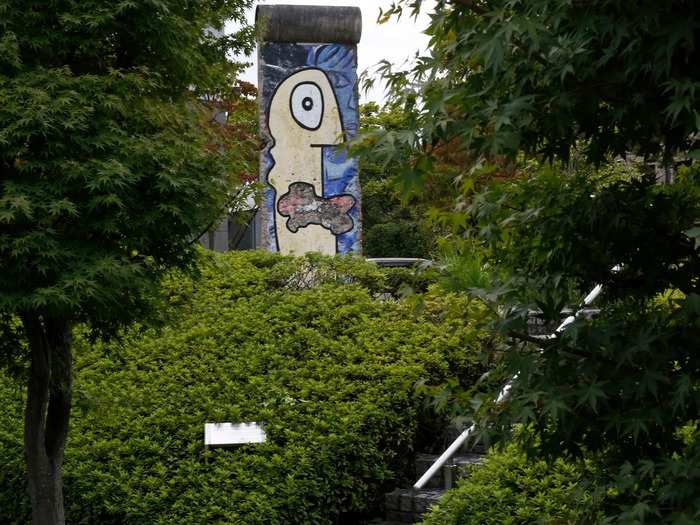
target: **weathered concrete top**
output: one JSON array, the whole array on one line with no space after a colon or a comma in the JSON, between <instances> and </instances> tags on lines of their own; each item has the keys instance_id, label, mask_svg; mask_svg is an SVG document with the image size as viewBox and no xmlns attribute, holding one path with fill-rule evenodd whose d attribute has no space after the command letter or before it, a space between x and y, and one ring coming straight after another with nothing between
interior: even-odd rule
<instances>
[{"instance_id":1,"label":"weathered concrete top","mask_svg":"<svg viewBox=\"0 0 700 525\"><path fill-rule=\"evenodd\" d=\"M256 23L261 41L272 42L322 43L356 44L360 41L362 29L362 19L360 7L340 6L281 5L259 5L256 10Z\"/></svg>"}]
</instances>

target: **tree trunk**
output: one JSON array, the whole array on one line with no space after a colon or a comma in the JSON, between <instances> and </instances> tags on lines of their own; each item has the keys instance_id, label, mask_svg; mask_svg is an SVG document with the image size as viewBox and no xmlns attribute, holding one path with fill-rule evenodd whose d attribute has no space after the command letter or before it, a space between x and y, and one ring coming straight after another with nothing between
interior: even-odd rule
<instances>
[{"instance_id":1,"label":"tree trunk","mask_svg":"<svg viewBox=\"0 0 700 525\"><path fill-rule=\"evenodd\" d=\"M663 164L663 180L662 184L668 185L674 183L675 173L675 163L672 152L668 147L664 147Z\"/></svg>"},{"instance_id":2,"label":"tree trunk","mask_svg":"<svg viewBox=\"0 0 700 525\"><path fill-rule=\"evenodd\" d=\"M29 344L31 364L29 373L27 402L25 412L24 444L25 450L29 493L32 507L32 525L65 525L63 498L63 468L64 450L69 424L72 385L71 326L67 321L34 314L21 316Z\"/></svg>"}]
</instances>

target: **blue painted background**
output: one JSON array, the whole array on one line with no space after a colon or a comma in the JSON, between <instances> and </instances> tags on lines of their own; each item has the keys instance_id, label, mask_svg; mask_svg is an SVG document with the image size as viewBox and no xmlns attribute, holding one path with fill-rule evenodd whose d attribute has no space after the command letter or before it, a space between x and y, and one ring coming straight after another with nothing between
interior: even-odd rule
<instances>
[{"instance_id":1,"label":"blue painted background","mask_svg":"<svg viewBox=\"0 0 700 525\"><path fill-rule=\"evenodd\" d=\"M265 43L261 47L262 84L261 88L262 106L267 114L271 99L277 86L293 73L305 68L314 67L326 71L336 95L346 136L349 140L357 134L359 123L357 100L357 58L355 46L332 44L311 44ZM355 226L351 231L336 237L338 254L361 253L361 238L360 195L358 165L356 159L349 159L343 150L335 148L324 148L324 197L347 193L355 197L357 203L350 212ZM262 179L265 184L264 205L269 217L275 217L275 192L267 183L267 177L273 165L273 160L268 150L268 143L262 158ZM277 251L276 235L274 219L267 222L268 232L268 250ZM263 129L264 136L269 138L269 130Z\"/></svg>"}]
</instances>

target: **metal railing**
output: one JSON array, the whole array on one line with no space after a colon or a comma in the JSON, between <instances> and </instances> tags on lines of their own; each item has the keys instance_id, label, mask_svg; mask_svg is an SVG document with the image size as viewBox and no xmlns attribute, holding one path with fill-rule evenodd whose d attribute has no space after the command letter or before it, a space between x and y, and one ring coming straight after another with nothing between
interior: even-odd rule
<instances>
[{"instance_id":1,"label":"metal railing","mask_svg":"<svg viewBox=\"0 0 700 525\"><path fill-rule=\"evenodd\" d=\"M420 478L412 487L416 490L421 490L430 480L461 447L466 441L476 431L476 425L474 424L464 430ZM603 286L598 283L583 300L576 311L565 319L552 334L533 337L544 340L550 340L555 338L577 319L585 314L585 310L597 299L603 290ZM519 374L515 374L503 387L499 393L496 403L500 403L508 397L513 383L517 378ZM620 267L615 265L613 272L619 271Z\"/></svg>"}]
</instances>

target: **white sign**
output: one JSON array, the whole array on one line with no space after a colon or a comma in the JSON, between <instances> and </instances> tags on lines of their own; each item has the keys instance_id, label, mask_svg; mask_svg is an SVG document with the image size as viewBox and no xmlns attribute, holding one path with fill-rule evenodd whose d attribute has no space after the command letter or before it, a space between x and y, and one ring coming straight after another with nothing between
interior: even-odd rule
<instances>
[{"instance_id":1,"label":"white sign","mask_svg":"<svg viewBox=\"0 0 700 525\"><path fill-rule=\"evenodd\" d=\"M204 430L205 438L205 447L218 447L256 443L262 443L266 441L266 433L259 423L251 422L253 423L207 423Z\"/></svg>"}]
</instances>

